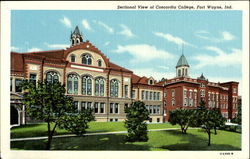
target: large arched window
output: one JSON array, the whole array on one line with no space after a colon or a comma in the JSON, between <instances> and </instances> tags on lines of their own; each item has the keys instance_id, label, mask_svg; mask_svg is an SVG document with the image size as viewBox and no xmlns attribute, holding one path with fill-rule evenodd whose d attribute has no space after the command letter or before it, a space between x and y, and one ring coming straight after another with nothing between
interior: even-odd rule
<instances>
[{"instance_id":1,"label":"large arched window","mask_svg":"<svg viewBox=\"0 0 250 159\"><path fill-rule=\"evenodd\" d=\"M55 81L59 81L59 77L57 72L53 71L49 71L51 72L47 72L46 75L46 81L50 83L54 83Z\"/></svg>"},{"instance_id":2,"label":"large arched window","mask_svg":"<svg viewBox=\"0 0 250 159\"><path fill-rule=\"evenodd\" d=\"M67 83L67 87L68 89L67 90L68 94L78 94L78 79L77 75L73 74L69 74L68 76Z\"/></svg>"},{"instance_id":3,"label":"large arched window","mask_svg":"<svg viewBox=\"0 0 250 159\"><path fill-rule=\"evenodd\" d=\"M118 83L119 85L118 80L114 79L110 81L110 96L113 97L118 97L118 92L119 88Z\"/></svg>"},{"instance_id":4,"label":"large arched window","mask_svg":"<svg viewBox=\"0 0 250 159\"><path fill-rule=\"evenodd\" d=\"M82 79L82 94L85 95L92 95L92 80L90 76L83 76Z\"/></svg>"},{"instance_id":5,"label":"large arched window","mask_svg":"<svg viewBox=\"0 0 250 159\"><path fill-rule=\"evenodd\" d=\"M96 79L95 80L95 95L98 96L104 96L104 79L100 77Z\"/></svg>"},{"instance_id":6,"label":"large arched window","mask_svg":"<svg viewBox=\"0 0 250 159\"><path fill-rule=\"evenodd\" d=\"M91 65L92 63L91 55L87 54L84 54L82 57L82 64Z\"/></svg>"}]
</instances>

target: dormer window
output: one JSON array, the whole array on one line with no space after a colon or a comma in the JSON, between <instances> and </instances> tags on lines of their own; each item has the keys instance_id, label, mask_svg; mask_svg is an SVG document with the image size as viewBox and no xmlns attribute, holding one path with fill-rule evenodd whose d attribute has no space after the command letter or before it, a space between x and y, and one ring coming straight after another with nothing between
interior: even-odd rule
<instances>
[{"instance_id":1,"label":"dormer window","mask_svg":"<svg viewBox=\"0 0 250 159\"><path fill-rule=\"evenodd\" d=\"M101 67L102 67L102 61L100 60L98 60L98 66Z\"/></svg>"},{"instance_id":2,"label":"dormer window","mask_svg":"<svg viewBox=\"0 0 250 159\"><path fill-rule=\"evenodd\" d=\"M71 62L76 62L76 58L75 55L71 55Z\"/></svg>"},{"instance_id":3,"label":"dormer window","mask_svg":"<svg viewBox=\"0 0 250 159\"><path fill-rule=\"evenodd\" d=\"M87 54L86 54L82 56L82 64L91 65L92 63L91 55Z\"/></svg>"}]
</instances>

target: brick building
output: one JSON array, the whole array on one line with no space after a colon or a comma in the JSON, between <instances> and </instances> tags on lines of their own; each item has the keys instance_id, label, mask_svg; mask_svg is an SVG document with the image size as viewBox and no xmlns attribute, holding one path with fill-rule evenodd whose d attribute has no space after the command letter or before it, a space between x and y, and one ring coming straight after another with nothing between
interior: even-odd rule
<instances>
[{"instance_id":1,"label":"brick building","mask_svg":"<svg viewBox=\"0 0 250 159\"><path fill-rule=\"evenodd\" d=\"M83 109L93 108L95 112L96 121L121 121L125 120L126 116L124 109L130 105L134 100L140 100L144 102L150 114L150 122L163 122L169 120L169 111L181 107L189 108L194 108L198 106L201 99L205 100L207 107L212 108L214 107L221 108L222 113L226 118L230 118L234 117L237 110L238 86L238 82L216 83L209 82L202 74L200 78L194 79L189 77L189 65L184 55L181 56L176 67L176 78L164 80L158 82L152 77L142 77L135 75L132 71L112 63L101 51L88 41L84 41L84 39L77 26L71 36L71 46L65 49L24 53L11 52L11 75L10 79L11 101L11 124L24 124L28 118L25 115L25 107L22 103L22 91L20 87L20 82L24 79L28 79L35 83L39 80L46 80L50 82L57 80L64 84L67 90L66 94L73 97L75 106L79 111Z\"/></svg>"}]
</instances>

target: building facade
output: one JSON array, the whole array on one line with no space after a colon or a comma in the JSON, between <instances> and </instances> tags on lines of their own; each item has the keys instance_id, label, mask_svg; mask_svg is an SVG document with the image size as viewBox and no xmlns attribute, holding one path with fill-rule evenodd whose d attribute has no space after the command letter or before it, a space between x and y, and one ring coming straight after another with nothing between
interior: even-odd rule
<instances>
[{"instance_id":1,"label":"building facade","mask_svg":"<svg viewBox=\"0 0 250 159\"><path fill-rule=\"evenodd\" d=\"M11 124L24 124L28 118L25 113L25 107L22 103L22 90L19 85L23 79L28 79L35 83L39 80L46 80L50 82L57 80L64 84L67 90L66 94L73 97L75 107L80 111L84 109L92 108L95 113L96 120L105 122L110 121L122 121L126 119L125 108L130 106L133 101L139 100L144 102L150 114L150 118L149 122L163 122L169 120L169 111L180 107L184 107L189 109L197 107L201 99L204 99L208 108L216 107L221 109L222 113L225 117L230 119L234 117L237 112L238 82L216 83L209 82L203 75L197 79L193 79L189 77L189 65L184 55L181 56L176 67L176 78L157 81L152 77L142 77L135 75L132 71L112 63L100 50L88 41L84 41L84 39L77 26L72 34L71 32L71 46L67 49L24 53L11 52L11 75L10 79L11 101Z\"/></svg>"}]
</instances>

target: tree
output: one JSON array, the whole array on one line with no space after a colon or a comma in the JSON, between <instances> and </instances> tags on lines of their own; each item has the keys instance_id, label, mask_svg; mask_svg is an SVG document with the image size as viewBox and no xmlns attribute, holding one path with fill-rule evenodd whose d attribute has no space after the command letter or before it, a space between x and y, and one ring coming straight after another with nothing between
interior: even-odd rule
<instances>
[{"instance_id":1,"label":"tree","mask_svg":"<svg viewBox=\"0 0 250 159\"><path fill-rule=\"evenodd\" d=\"M217 132L216 131L217 127L220 127L224 125L226 120L222 115L220 109L218 108L214 108L213 110L212 108L213 113L214 127L214 133L216 136Z\"/></svg>"},{"instance_id":2,"label":"tree","mask_svg":"<svg viewBox=\"0 0 250 159\"><path fill-rule=\"evenodd\" d=\"M65 122L69 121L70 125L72 125L71 123L75 122L75 126L82 126L81 122L85 123L89 121L89 120L84 121L83 118L84 114L80 113L77 113L77 108L74 107L73 102L73 98L65 95L66 91L64 85L62 85L58 81L50 82L44 82L38 81L37 86L27 80L22 82L22 87L25 91L23 101L26 106L26 111L29 116L34 119L45 121L47 123L47 127L48 139L46 149L50 149L53 136L58 125L61 125L61 127L66 126ZM65 129L71 130L68 125ZM81 133L84 131L79 131L77 132ZM78 122L75 121L79 118ZM91 114L85 114L89 116Z\"/></svg>"},{"instance_id":3,"label":"tree","mask_svg":"<svg viewBox=\"0 0 250 159\"><path fill-rule=\"evenodd\" d=\"M232 122L236 123L240 125L242 124L242 112L241 108L242 110L241 105L239 105L238 108L237 116L236 117L232 119Z\"/></svg>"},{"instance_id":4,"label":"tree","mask_svg":"<svg viewBox=\"0 0 250 159\"><path fill-rule=\"evenodd\" d=\"M126 137L126 140L130 142L141 141L146 141L148 140L147 133L147 125L145 121L148 120L149 120L149 113L147 109L146 108L144 103L140 101L136 101L138 102L133 102L131 106L125 109L126 115L125 127L127 128L128 133Z\"/></svg>"},{"instance_id":5,"label":"tree","mask_svg":"<svg viewBox=\"0 0 250 159\"><path fill-rule=\"evenodd\" d=\"M181 130L183 134L186 134L186 132L188 128L190 125L190 124L192 125L193 120L193 116L194 110L190 109L184 109L180 108L182 109L171 110L170 113L170 123L173 125L179 124L181 126Z\"/></svg>"}]
</instances>

